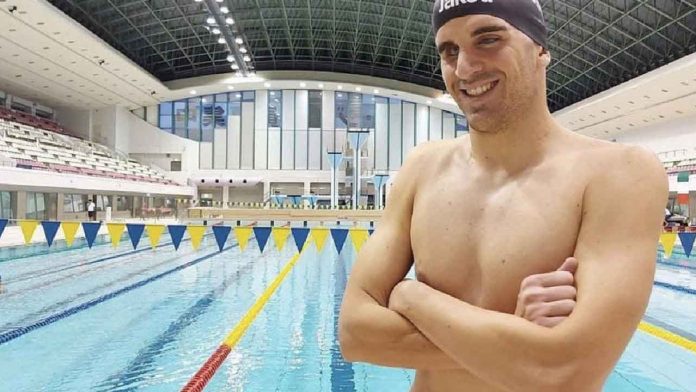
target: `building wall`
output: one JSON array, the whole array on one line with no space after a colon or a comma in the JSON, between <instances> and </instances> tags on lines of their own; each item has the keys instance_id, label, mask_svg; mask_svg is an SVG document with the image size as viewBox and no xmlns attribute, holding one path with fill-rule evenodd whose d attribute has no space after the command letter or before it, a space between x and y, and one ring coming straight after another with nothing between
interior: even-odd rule
<instances>
[{"instance_id":1,"label":"building wall","mask_svg":"<svg viewBox=\"0 0 696 392\"><path fill-rule=\"evenodd\" d=\"M363 164L364 170L397 171L408 153L415 145L431 140L451 139L468 131L462 116L431 106L380 96L355 92L306 90L255 90L210 95L163 103L158 109L159 124L164 131L182 138L194 140L200 143L199 164L196 169L206 170L313 171L330 169L324 156L327 151L349 151L347 130L369 130L369 138L362 148L361 155L369 158ZM321 111L320 121L316 121L316 111Z\"/></svg>"}]
</instances>

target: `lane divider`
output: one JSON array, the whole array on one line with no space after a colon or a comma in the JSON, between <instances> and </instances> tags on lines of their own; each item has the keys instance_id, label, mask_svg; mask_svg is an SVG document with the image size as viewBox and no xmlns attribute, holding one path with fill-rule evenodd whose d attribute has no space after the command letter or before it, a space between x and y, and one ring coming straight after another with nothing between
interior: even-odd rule
<instances>
[{"instance_id":1,"label":"lane divider","mask_svg":"<svg viewBox=\"0 0 696 392\"><path fill-rule=\"evenodd\" d=\"M692 352L696 353L696 341L694 341L669 331L669 330L657 326L652 324L645 321L641 321L637 329L663 340L683 348Z\"/></svg>"},{"instance_id":2,"label":"lane divider","mask_svg":"<svg viewBox=\"0 0 696 392\"><path fill-rule=\"evenodd\" d=\"M90 308L96 305L153 282L171 274L194 265L218 255L237 246L236 244L221 250L195 259L191 261L151 277L135 283L113 292L104 295L84 303L75 306L53 315L44 318L30 325L15 328L0 334L0 345L8 342L26 334L34 330L51 324L62 319Z\"/></svg>"},{"instance_id":3,"label":"lane divider","mask_svg":"<svg viewBox=\"0 0 696 392\"><path fill-rule=\"evenodd\" d=\"M196 373L183 388L181 392L201 392L242 337L273 294L280 285L299 259L303 252L299 252L293 257L287 263L271 284L268 286L239 322Z\"/></svg>"}]
</instances>

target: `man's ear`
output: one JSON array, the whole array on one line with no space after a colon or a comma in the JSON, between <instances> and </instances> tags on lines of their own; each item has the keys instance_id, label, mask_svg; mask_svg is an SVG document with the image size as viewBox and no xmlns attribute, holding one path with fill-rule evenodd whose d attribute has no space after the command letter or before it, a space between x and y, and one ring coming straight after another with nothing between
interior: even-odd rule
<instances>
[{"instance_id":1,"label":"man's ear","mask_svg":"<svg viewBox=\"0 0 696 392\"><path fill-rule=\"evenodd\" d=\"M542 47L539 53L539 55L541 58L541 60L545 67L548 67L551 61L551 57L550 52L546 49Z\"/></svg>"}]
</instances>

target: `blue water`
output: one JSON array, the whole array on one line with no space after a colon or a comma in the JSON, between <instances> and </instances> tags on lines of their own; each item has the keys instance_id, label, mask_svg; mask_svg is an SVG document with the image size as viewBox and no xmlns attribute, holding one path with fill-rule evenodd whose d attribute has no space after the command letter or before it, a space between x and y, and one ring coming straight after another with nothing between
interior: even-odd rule
<instances>
[{"instance_id":1,"label":"blue water","mask_svg":"<svg viewBox=\"0 0 696 392\"><path fill-rule=\"evenodd\" d=\"M186 241L176 253L170 245L134 253L125 241L117 250L105 245L0 262L0 272L4 282L0 299L0 391L180 391L297 250L291 238L281 252L276 249L271 239L262 255L253 239L244 253L233 240L219 253L213 237L206 237L200 249L194 252ZM304 254L210 382L206 390L259 391L407 391L414 376L412 371L343 362L336 340L337 317L345 283L355 256L349 239L338 256L329 237L324 250L319 254L313 245ZM638 330L607 383L605 391L696 391L696 354ZM696 269L660 264L645 320L694 340L696 336ZM681 264L695 265L691 260Z\"/></svg>"}]
</instances>

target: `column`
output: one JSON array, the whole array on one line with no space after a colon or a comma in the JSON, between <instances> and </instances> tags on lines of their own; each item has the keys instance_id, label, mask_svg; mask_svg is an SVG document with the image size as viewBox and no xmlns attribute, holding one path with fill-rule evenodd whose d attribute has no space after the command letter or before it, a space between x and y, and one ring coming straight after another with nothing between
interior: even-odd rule
<instances>
[{"instance_id":1,"label":"column","mask_svg":"<svg viewBox=\"0 0 696 392\"><path fill-rule=\"evenodd\" d=\"M229 195L230 187L229 185L225 185L222 189L222 208L229 208Z\"/></svg>"}]
</instances>

